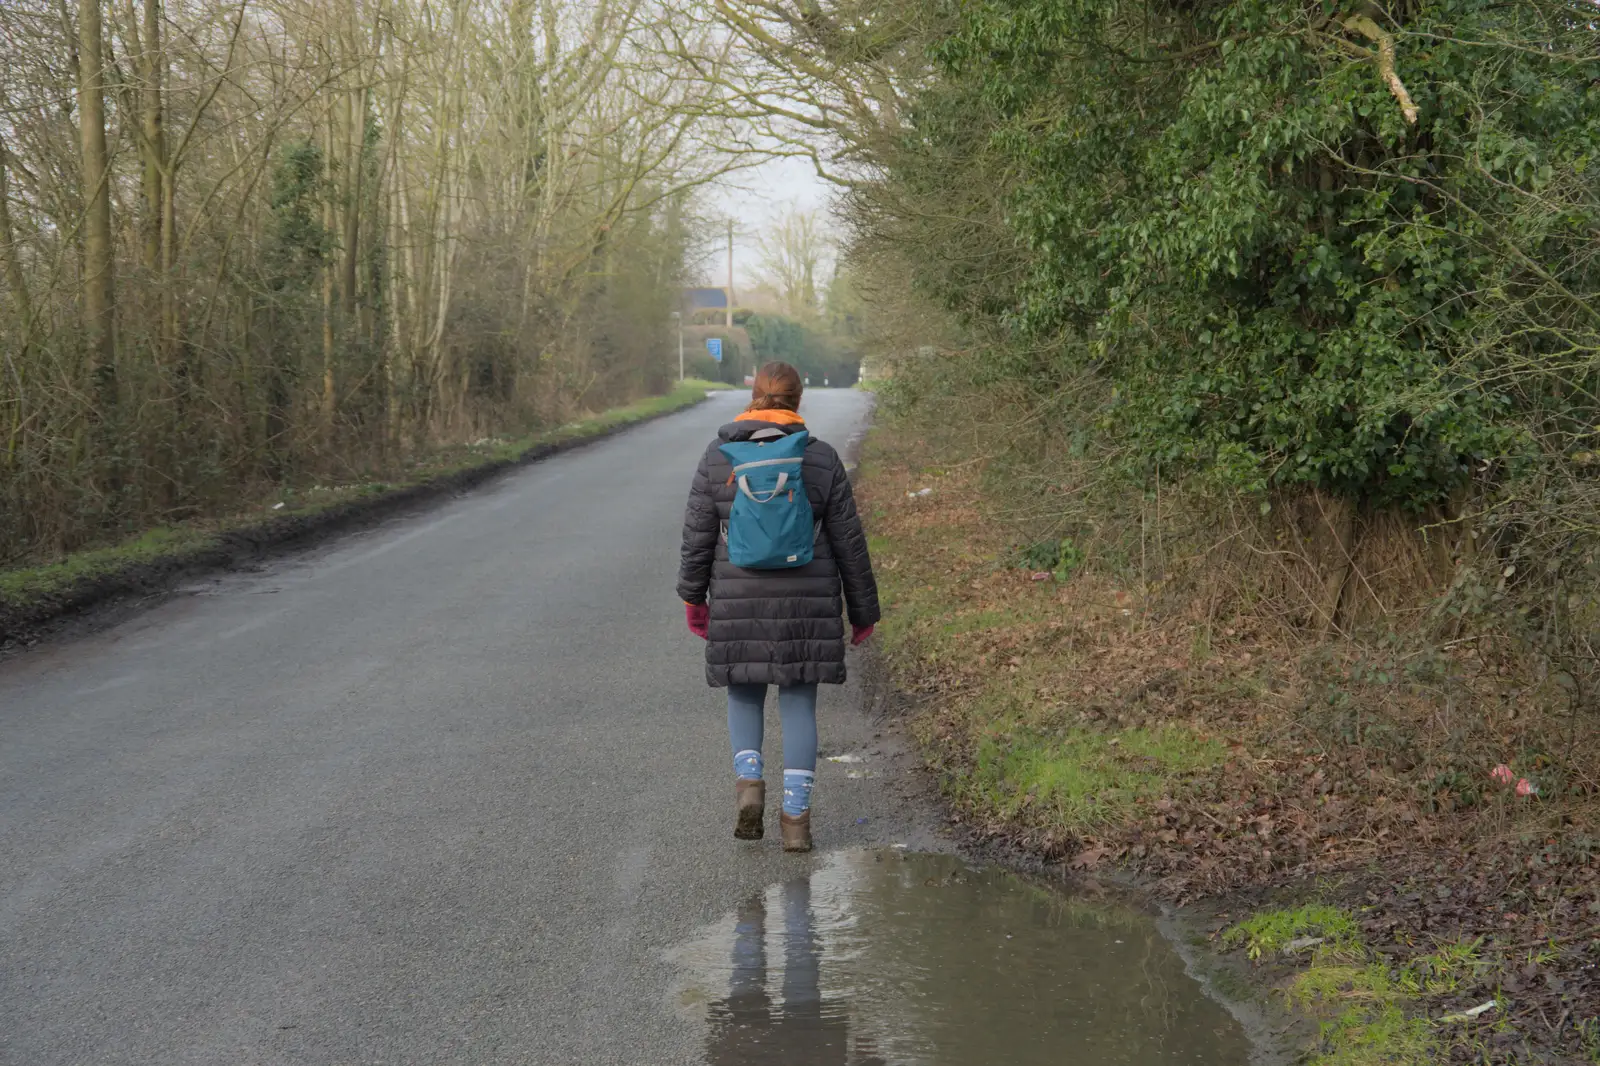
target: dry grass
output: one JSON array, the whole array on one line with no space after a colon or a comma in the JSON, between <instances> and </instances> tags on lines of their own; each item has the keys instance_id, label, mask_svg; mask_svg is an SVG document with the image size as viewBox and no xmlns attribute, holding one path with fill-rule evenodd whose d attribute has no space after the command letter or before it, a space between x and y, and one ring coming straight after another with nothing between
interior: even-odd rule
<instances>
[{"instance_id":1,"label":"dry grass","mask_svg":"<svg viewBox=\"0 0 1600 1066\"><path fill-rule=\"evenodd\" d=\"M1021 824L1053 853L1102 851L1151 861L1183 891L1214 890L1267 875L1356 865L1393 849L1400 839L1442 839L1465 831L1512 838L1559 824L1594 827L1597 783L1593 761L1564 755L1594 748L1595 725L1559 707L1557 685L1532 675L1514 645L1484 636L1431 645L1320 632L1289 624L1278 601L1239 581L1196 581L1197 562L1164 566L1160 579L1110 573L1096 556L1107 540L1085 540L1081 561L1067 572L1032 571L1018 564L1031 536L1026 518L1011 519L984 463L967 461L936 434L907 433L903 424L874 438L863 492L889 606L884 636L890 658L907 692L930 698L917 726L935 762L962 775L961 796L976 815ZM996 757L1006 745L1098 751L1100 734L1126 747L1125 772L1143 774L1145 765L1162 781L1119 790L1118 817L1060 799L1033 755ZM1161 749L1130 754L1176 732L1227 755L1209 764ZM1539 788L1540 798L1518 798L1489 781L1489 769L1504 762Z\"/></svg>"}]
</instances>

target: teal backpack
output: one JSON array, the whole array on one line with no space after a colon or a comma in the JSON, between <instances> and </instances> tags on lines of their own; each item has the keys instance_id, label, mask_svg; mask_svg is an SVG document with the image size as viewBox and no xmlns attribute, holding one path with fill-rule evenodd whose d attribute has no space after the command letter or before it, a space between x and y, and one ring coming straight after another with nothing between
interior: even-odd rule
<instances>
[{"instance_id":1,"label":"teal backpack","mask_svg":"<svg viewBox=\"0 0 1600 1066\"><path fill-rule=\"evenodd\" d=\"M810 438L805 430L778 435L778 431L764 430L748 441L721 443L720 450L734 467L730 480L738 486L725 532L729 559L735 566L748 569L784 569L804 566L812 561L817 528L802 477L803 456Z\"/></svg>"}]
</instances>

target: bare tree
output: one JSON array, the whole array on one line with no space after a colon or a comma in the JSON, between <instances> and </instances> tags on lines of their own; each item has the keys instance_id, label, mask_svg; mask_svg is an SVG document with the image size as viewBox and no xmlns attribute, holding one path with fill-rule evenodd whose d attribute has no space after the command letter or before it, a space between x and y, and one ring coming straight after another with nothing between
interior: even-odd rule
<instances>
[{"instance_id":1,"label":"bare tree","mask_svg":"<svg viewBox=\"0 0 1600 1066\"><path fill-rule=\"evenodd\" d=\"M0 561L50 554L147 525L233 506L252 495L389 469L418 447L527 431L592 405L625 400L668 383L664 325L694 253L695 192L740 164L720 86L696 71L722 69L728 42L706 26L663 48L671 13L645 0L330 0L78 0L14 0L0 5L0 208L0 371L8 382L0 395Z\"/></svg>"},{"instance_id":2,"label":"bare tree","mask_svg":"<svg viewBox=\"0 0 1600 1066\"><path fill-rule=\"evenodd\" d=\"M82 313L84 330L93 360L100 418L110 417L116 404L116 334L111 199L113 178L107 144L104 95L106 66L104 61L101 0L78 0L78 102L81 154L81 181L85 206L82 227Z\"/></svg>"},{"instance_id":3,"label":"bare tree","mask_svg":"<svg viewBox=\"0 0 1600 1066\"><path fill-rule=\"evenodd\" d=\"M764 279L780 293L789 314L798 318L811 318L819 313L819 277L825 261L834 245L818 212L791 206L758 235L758 244Z\"/></svg>"}]
</instances>

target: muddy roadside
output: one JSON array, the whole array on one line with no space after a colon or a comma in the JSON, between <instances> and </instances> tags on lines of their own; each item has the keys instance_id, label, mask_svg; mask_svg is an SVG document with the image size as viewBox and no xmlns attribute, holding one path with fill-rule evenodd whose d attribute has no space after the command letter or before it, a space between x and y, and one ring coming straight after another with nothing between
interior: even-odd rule
<instances>
[{"instance_id":1,"label":"muddy roadside","mask_svg":"<svg viewBox=\"0 0 1600 1066\"><path fill-rule=\"evenodd\" d=\"M1188 615L1147 590L1097 572L1060 546L1049 568L1025 556L975 463L902 425L869 440L860 493L887 607L882 643L883 668L900 701L894 712L939 787L949 821L971 853L1052 878L1069 891L1104 886L1143 895L1162 910L1212 986L1260 1013L1258 1031L1315 1062L1600 1062L1600 891L1591 800L1580 788L1538 790L1554 773L1526 737L1489 738L1515 754L1512 766L1497 766L1485 751L1422 750L1405 731L1437 711L1438 677L1385 662L1368 646L1306 648L1242 612ZM1485 687L1507 683L1506 664L1463 656L1435 667Z\"/></svg>"},{"instance_id":2,"label":"muddy roadside","mask_svg":"<svg viewBox=\"0 0 1600 1066\"><path fill-rule=\"evenodd\" d=\"M1240 952L1219 951L1216 941L1235 921L1219 900L1178 904L1138 871L1108 864L1089 871L1066 863L1018 835L973 817L972 810L954 799L949 783L916 737L916 727L929 702L903 690L888 656L870 644L856 661L867 718L873 723L875 740L866 757L881 771L896 804L907 810L933 811L939 832L912 842L921 851L954 853L975 864L1005 869L1061 898L1138 913L1149 917L1206 995L1221 1005L1235 1020L1253 1045L1252 1064L1274 1066L1299 1060L1303 1049L1317 1037L1318 1021L1274 993L1275 978L1283 977L1282 966L1268 972Z\"/></svg>"},{"instance_id":3,"label":"muddy roadside","mask_svg":"<svg viewBox=\"0 0 1600 1066\"><path fill-rule=\"evenodd\" d=\"M132 546L85 552L49 566L0 573L0 658L45 642L100 630L162 601L187 582L206 575L257 568L269 560L342 534L365 529L481 486L508 473L702 403L708 397L705 388L689 388L604 413L523 442L493 442L493 446L459 455L441 454L398 483L383 482L343 486L328 500L313 500L298 508L278 504L173 531L157 540L148 536Z\"/></svg>"}]
</instances>

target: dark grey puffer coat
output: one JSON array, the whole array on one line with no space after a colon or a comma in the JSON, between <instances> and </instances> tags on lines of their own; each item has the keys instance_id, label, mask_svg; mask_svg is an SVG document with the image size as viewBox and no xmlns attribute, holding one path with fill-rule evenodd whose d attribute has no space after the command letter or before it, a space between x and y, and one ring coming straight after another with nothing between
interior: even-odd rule
<instances>
[{"instance_id":1,"label":"dark grey puffer coat","mask_svg":"<svg viewBox=\"0 0 1600 1066\"><path fill-rule=\"evenodd\" d=\"M686 511L678 594L688 604L711 604L705 676L712 687L751 683L787 685L846 681L844 608L852 625L875 625L880 617L876 585L851 486L842 461L833 447L812 437L803 456L802 477L815 515L822 523L813 561L802 568L750 571L731 564L721 528L729 518L737 487L730 483L731 465L718 448L722 442L745 440L758 431L777 429L789 434L806 428L802 425L778 425L763 421L738 421L723 427L704 455L695 474Z\"/></svg>"}]
</instances>

